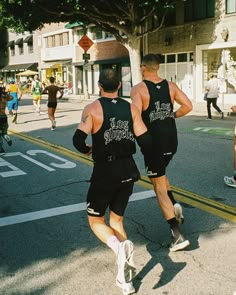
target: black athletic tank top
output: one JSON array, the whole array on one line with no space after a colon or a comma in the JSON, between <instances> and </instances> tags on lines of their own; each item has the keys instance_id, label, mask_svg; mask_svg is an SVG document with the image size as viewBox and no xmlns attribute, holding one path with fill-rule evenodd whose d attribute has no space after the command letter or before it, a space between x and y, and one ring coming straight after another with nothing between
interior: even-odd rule
<instances>
[{"instance_id":1,"label":"black athletic tank top","mask_svg":"<svg viewBox=\"0 0 236 295\"><path fill-rule=\"evenodd\" d=\"M129 157L136 152L135 140L133 128L133 123L130 105L130 103L118 97L113 99L102 97L98 98L103 110L103 114L104 118L103 123L99 131L92 135L93 149L92 156L95 162L98 161L109 161L109 159L112 161L116 159Z\"/></svg>"},{"instance_id":2,"label":"black athletic tank top","mask_svg":"<svg viewBox=\"0 0 236 295\"><path fill-rule=\"evenodd\" d=\"M173 105L171 99L169 90L169 86L167 80L163 80L159 83L154 83L145 79L143 82L145 83L148 89L150 96L150 100L148 108L142 112L142 117L144 122L147 127L149 132L152 136L155 146L158 151L164 155L171 155L177 152L177 131L174 116L173 109Z\"/></svg>"}]
</instances>

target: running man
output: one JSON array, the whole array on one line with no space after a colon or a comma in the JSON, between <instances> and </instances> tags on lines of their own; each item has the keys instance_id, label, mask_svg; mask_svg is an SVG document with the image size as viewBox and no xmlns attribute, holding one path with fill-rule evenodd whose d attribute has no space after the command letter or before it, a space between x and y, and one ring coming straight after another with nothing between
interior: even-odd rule
<instances>
[{"instance_id":1,"label":"running man","mask_svg":"<svg viewBox=\"0 0 236 295\"><path fill-rule=\"evenodd\" d=\"M53 77L49 77L50 85L44 88L43 93L48 93L48 101L47 105L48 109L48 114L49 118L51 121L51 130L55 130L56 126L55 116L55 112L57 107L57 98L62 98L63 94L63 92L59 87L54 84L55 82L55 78Z\"/></svg>"},{"instance_id":2,"label":"running man","mask_svg":"<svg viewBox=\"0 0 236 295\"><path fill-rule=\"evenodd\" d=\"M4 139L10 147L12 145L12 141L10 137L7 133L8 127L8 120L7 116L5 112L7 103L13 100L13 97L6 92L6 89L2 82L2 78L0 78L0 155L1 155L5 154L5 150L3 148L3 139Z\"/></svg>"},{"instance_id":3,"label":"running man","mask_svg":"<svg viewBox=\"0 0 236 295\"><path fill-rule=\"evenodd\" d=\"M82 114L82 119L73 137L73 144L78 151L87 155L91 154L94 161L94 166L90 186L87 197L87 211L89 224L94 234L104 243L113 250L117 258L118 270L116 281L117 286L123 289L123 294L131 294L135 292L132 282L135 272L135 267L133 259L133 243L127 239L127 235L123 225L124 213L128 203L129 198L132 193L134 182L138 180L140 176L136 165L132 156L136 151L135 144L135 136L144 154L152 154L152 141L146 127L142 121L140 114L136 106L132 105L118 96L118 91L121 86L120 80L116 72L111 69L106 69L100 73L98 85L101 93L101 97L90 104L86 106ZM92 147L85 143L88 133L92 133ZM105 221L105 212L109 206L110 212L108 226Z\"/></svg>"},{"instance_id":4,"label":"running man","mask_svg":"<svg viewBox=\"0 0 236 295\"><path fill-rule=\"evenodd\" d=\"M17 118L18 104L19 106L18 101L20 101L22 97L22 93L18 86L19 85L16 85L14 78L10 78L9 81L9 83L6 88L6 92L9 92L13 99L7 103L7 107L8 107L9 114L13 116L12 123L18 124L17 123Z\"/></svg>"},{"instance_id":5,"label":"running man","mask_svg":"<svg viewBox=\"0 0 236 295\"><path fill-rule=\"evenodd\" d=\"M42 83L39 80L39 76L37 75L34 76L34 81L32 81L31 86L31 93L33 97L33 104L35 107L35 112L37 112L40 116L41 101L41 97L43 89Z\"/></svg>"},{"instance_id":6,"label":"running man","mask_svg":"<svg viewBox=\"0 0 236 295\"><path fill-rule=\"evenodd\" d=\"M141 66L143 81L132 87L131 92L132 103L136 105L142 115L143 120L146 125L149 132L152 137L155 149L154 159L150 162L144 155L145 164L148 176L152 183L160 206L165 218L170 226L172 237L172 242L170 245L170 251L177 251L185 248L190 244L181 233L179 228L179 224L183 223L182 206L175 201L169 182L166 176L166 168L177 150L177 131L175 122L175 118L181 117L192 111L192 103L184 93L180 90L176 84L163 79L158 75L159 65L159 56L155 54L148 54L143 57ZM173 113L173 107L175 100L180 106L177 111Z\"/></svg>"}]
</instances>

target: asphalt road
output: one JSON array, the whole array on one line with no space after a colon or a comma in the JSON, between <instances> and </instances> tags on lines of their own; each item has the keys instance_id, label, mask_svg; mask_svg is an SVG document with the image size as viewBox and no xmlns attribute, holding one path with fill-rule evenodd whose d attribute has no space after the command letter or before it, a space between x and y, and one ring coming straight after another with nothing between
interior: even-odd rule
<instances>
[{"instance_id":1,"label":"asphalt road","mask_svg":"<svg viewBox=\"0 0 236 295\"><path fill-rule=\"evenodd\" d=\"M91 160L77 153L72 144L72 136L80 119L82 109L89 102L77 100L62 101L58 104L57 117L57 129L51 132L46 112L46 100L41 104L44 114L38 115L33 110L31 98L24 98L19 109L18 124L9 123L13 143L11 147L5 146L6 154L0 158L0 240L0 294L5 295L53 294L62 295L114 295L122 294L121 290L115 285L116 269L114 254L92 234L87 223L85 199L92 166ZM157 204L151 185L145 176L141 154L138 151L135 157L143 177L135 187L133 195L127 209L125 223L128 235L135 245L135 257L138 273L134 283L137 294L146 295L157 294L172 295L233 295L236 291L236 253L236 190L226 187L223 182L224 175L230 175L233 171L233 129L236 119L230 116L221 121L216 115L214 120L208 121L197 111L188 116L177 120L179 135L179 147L178 152L168 169L168 175L177 199L181 202L184 208L185 222L182 229L192 244L184 251L169 254L168 247L170 232Z\"/></svg>"}]
</instances>

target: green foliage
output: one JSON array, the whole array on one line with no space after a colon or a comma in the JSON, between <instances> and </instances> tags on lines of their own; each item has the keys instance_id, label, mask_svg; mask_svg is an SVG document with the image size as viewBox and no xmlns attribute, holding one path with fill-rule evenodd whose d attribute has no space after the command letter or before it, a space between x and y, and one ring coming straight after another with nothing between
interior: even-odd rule
<instances>
[{"instance_id":1,"label":"green foliage","mask_svg":"<svg viewBox=\"0 0 236 295\"><path fill-rule=\"evenodd\" d=\"M8 28L13 28L16 32L33 31L40 28L46 23L59 22L82 22L86 25L92 23L104 30L114 35L120 41L125 42L124 35L126 39L134 36L138 38L147 33L145 30L148 19L155 18L155 22L149 22L153 24L148 27L149 32L153 31L163 24L163 20L168 10L172 8L175 1L153 0L121 0L117 1L105 0L69 0L59 1L37 0L1 0L0 7L0 26L4 26Z\"/></svg>"}]
</instances>

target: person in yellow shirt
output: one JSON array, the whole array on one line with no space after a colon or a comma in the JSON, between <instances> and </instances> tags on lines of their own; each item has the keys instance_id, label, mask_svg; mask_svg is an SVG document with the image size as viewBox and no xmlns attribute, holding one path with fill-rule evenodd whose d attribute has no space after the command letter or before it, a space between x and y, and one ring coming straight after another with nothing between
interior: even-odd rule
<instances>
[{"instance_id":1,"label":"person in yellow shirt","mask_svg":"<svg viewBox=\"0 0 236 295\"><path fill-rule=\"evenodd\" d=\"M21 100L22 96L22 93L18 86L16 84L14 78L10 78L9 81L9 83L6 88L6 92L9 92L10 94L13 98L11 101L8 101L7 106L9 113L9 114L13 115L13 119L12 122L16 124L17 122L17 121L18 101Z\"/></svg>"}]
</instances>

